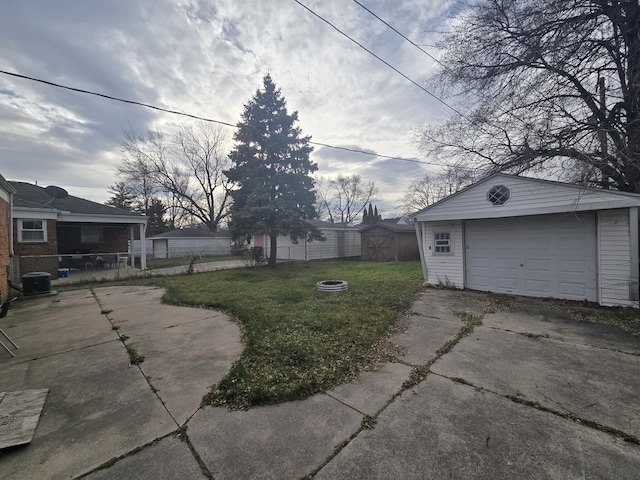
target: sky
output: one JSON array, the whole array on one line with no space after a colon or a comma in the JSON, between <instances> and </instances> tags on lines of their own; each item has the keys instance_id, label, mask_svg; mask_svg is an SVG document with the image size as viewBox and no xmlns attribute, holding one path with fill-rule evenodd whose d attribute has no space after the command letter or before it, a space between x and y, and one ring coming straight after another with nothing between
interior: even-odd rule
<instances>
[{"instance_id":1,"label":"sky","mask_svg":"<svg viewBox=\"0 0 640 480\"><path fill-rule=\"evenodd\" d=\"M293 0L99 0L1 0L0 7L0 70L237 125L245 105L262 85L262 79L267 72L281 90L290 112L297 111L302 132L316 142L421 162L408 162L316 146L311 158L318 166L317 176L327 179L358 173L364 181L374 181L379 190L378 207L385 218L399 214L400 199L411 182L440 170L421 155L413 138L415 130L422 125L443 120L450 112L438 101L355 44ZM157 130L168 134L192 119L70 91L0 73L0 173L8 180L60 186L73 195L102 203L110 197L108 188L118 180L115 167L122 155L123 131L132 129L139 134ZM437 63L351 0L299 0L303 4L423 87L437 69ZM435 57L439 55L433 44L449 29L460 11L460 0L359 0L366 7ZM227 126L230 150L234 129Z\"/></svg>"}]
</instances>

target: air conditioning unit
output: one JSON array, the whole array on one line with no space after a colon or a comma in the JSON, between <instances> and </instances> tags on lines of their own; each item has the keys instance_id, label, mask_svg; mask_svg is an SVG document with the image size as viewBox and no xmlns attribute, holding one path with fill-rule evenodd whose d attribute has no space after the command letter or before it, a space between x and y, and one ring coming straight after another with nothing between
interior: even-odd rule
<instances>
[{"instance_id":1,"label":"air conditioning unit","mask_svg":"<svg viewBox=\"0 0 640 480\"><path fill-rule=\"evenodd\" d=\"M22 276L22 282L23 292L24 296L51 293L51 274L47 272L31 272Z\"/></svg>"}]
</instances>

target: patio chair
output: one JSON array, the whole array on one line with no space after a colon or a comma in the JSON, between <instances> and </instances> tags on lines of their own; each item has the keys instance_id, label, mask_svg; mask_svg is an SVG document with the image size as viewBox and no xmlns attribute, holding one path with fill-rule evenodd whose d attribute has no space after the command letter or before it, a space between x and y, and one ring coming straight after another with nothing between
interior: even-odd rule
<instances>
[{"instance_id":1,"label":"patio chair","mask_svg":"<svg viewBox=\"0 0 640 480\"><path fill-rule=\"evenodd\" d=\"M104 264L105 268L109 268L110 269L115 267L118 261L118 259L117 255L106 255L104 258Z\"/></svg>"},{"instance_id":2,"label":"patio chair","mask_svg":"<svg viewBox=\"0 0 640 480\"><path fill-rule=\"evenodd\" d=\"M0 319L6 316L9 308L11 304L17 297L15 297L9 300L8 300L1 305L0 310ZM19 348L17 344L0 328L0 333L12 344L15 349ZM12 357L16 357L11 350L0 340L0 344Z\"/></svg>"}]
</instances>

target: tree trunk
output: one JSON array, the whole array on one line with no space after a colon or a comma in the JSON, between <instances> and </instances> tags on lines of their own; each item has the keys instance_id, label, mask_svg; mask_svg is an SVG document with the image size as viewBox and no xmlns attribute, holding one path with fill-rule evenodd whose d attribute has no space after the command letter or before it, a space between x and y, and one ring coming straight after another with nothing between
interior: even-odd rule
<instances>
[{"instance_id":1,"label":"tree trunk","mask_svg":"<svg viewBox=\"0 0 640 480\"><path fill-rule=\"evenodd\" d=\"M277 262L277 234L270 234L270 252L269 259L268 263L269 267L275 267Z\"/></svg>"}]
</instances>

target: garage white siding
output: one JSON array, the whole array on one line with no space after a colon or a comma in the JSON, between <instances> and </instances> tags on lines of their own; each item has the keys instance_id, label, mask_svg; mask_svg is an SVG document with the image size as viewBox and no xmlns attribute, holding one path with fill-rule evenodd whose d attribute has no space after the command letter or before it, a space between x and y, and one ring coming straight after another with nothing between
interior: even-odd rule
<instances>
[{"instance_id":1,"label":"garage white siding","mask_svg":"<svg viewBox=\"0 0 640 480\"><path fill-rule=\"evenodd\" d=\"M493 219L471 220L465 221L466 257L466 287L472 289L530 296L564 298L568 299L597 301L596 237L595 214L591 213L547 215Z\"/></svg>"},{"instance_id":2,"label":"garage white siding","mask_svg":"<svg viewBox=\"0 0 640 480\"><path fill-rule=\"evenodd\" d=\"M629 300L630 296L631 261L629 209L617 209L608 211L601 211L599 215L600 251L600 273L601 297L600 301L602 305L631 305L634 303Z\"/></svg>"},{"instance_id":3,"label":"garage white siding","mask_svg":"<svg viewBox=\"0 0 640 480\"><path fill-rule=\"evenodd\" d=\"M424 255L426 263L426 281L433 286L444 285L460 288L464 288L464 251L462 221L456 221L454 222L433 222L425 223L423 233ZM434 237L435 233L450 233L451 237L451 253L435 253Z\"/></svg>"}]
</instances>

